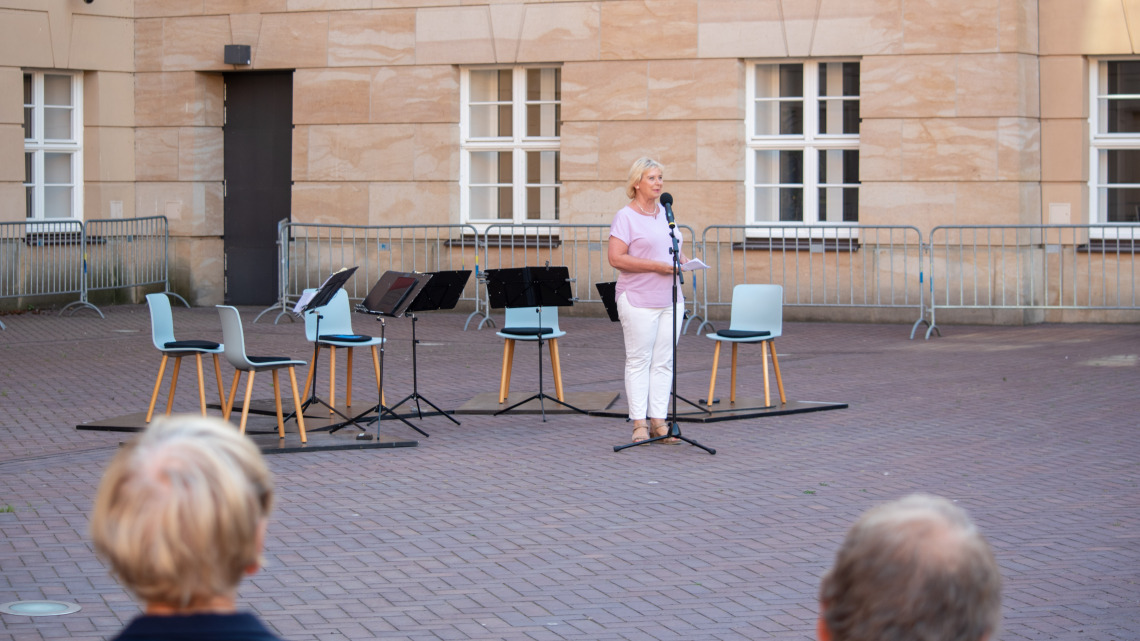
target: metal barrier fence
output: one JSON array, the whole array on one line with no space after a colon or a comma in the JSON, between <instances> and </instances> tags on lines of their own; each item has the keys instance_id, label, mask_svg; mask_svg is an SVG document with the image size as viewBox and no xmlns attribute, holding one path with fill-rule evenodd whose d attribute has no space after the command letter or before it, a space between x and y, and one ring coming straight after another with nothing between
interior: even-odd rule
<instances>
[{"instance_id":1,"label":"metal barrier fence","mask_svg":"<svg viewBox=\"0 0 1140 641\"><path fill-rule=\"evenodd\" d=\"M773 224L757 226L709 226L697 245L692 227L678 226L688 245L687 254L698 255L713 269L693 272L686 283L688 320L700 319L699 333L709 324L710 309L730 305L732 288L742 282L769 282L783 285L786 306L847 307L916 309L917 317L910 336L925 322L927 338L938 330L936 316L939 309L1140 310L1138 287L1140 224L1085 225L935 226L926 245L917 227ZM600 303L595 284L617 278L607 259L609 225L517 224L492 225L480 234L473 225L359 226L279 222L279 303L264 312L279 308L278 321L305 289L318 286L332 272L346 265L358 265L362 277L350 283L349 298L360 300L385 271L434 271L471 268L476 272L460 299L474 305L465 328L475 316L482 316L479 327L491 322L486 287L480 292L480 269L549 264L569 267L575 296L580 302ZM65 306L60 313L86 306L103 315L88 299L88 292L162 284L166 293L190 304L169 289L169 235L166 217L77 221L25 221L0 223L0 299L76 293L80 299Z\"/></svg>"},{"instance_id":2,"label":"metal barrier fence","mask_svg":"<svg viewBox=\"0 0 1140 641\"><path fill-rule=\"evenodd\" d=\"M702 232L701 257L711 268L697 273L701 283L704 320L698 328L698 334L708 325L711 308L730 305L733 286L744 283L774 283L784 286L784 306L853 307L914 309L916 325L923 322L922 252L923 246L921 233L916 227L902 226L769 224L745 226L709 226Z\"/></svg>"},{"instance_id":3,"label":"metal barrier fence","mask_svg":"<svg viewBox=\"0 0 1140 641\"><path fill-rule=\"evenodd\" d=\"M78 294L80 300L69 303L61 309L60 314L86 307L94 310L103 318L102 310L88 301L88 291L126 288L162 283L165 292L187 302L169 290L168 231L166 217L145 218L78 221L28 221L0 223L0 299L51 295Z\"/></svg>"},{"instance_id":4,"label":"metal barrier fence","mask_svg":"<svg viewBox=\"0 0 1140 641\"><path fill-rule=\"evenodd\" d=\"M278 263L278 272L277 279L278 297L276 302L259 313L252 322L256 323L266 314L276 310L275 323L288 314L289 310L288 301L288 238L285 227L291 222L286 218L278 221L277 226L277 238L276 242Z\"/></svg>"},{"instance_id":5,"label":"metal barrier fence","mask_svg":"<svg viewBox=\"0 0 1140 641\"><path fill-rule=\"evenodd\" d=\"M0 299L62 294L82 294L84 286L83 259L84 248L82 223L75 221L54 222L38 221L0 222Z\"/></svg>"},{"instance_id":6,"label":"metal barrier fence","mask_svg":"<svg viewBox=\"0 0 1140 641\"><path fill-rule=\"evenodd\" d=\"M678 226L688 245L685 253L700 256L712 269L694 272L686 282L688 316L683 330L695 319L703 333L712 313L723 319L735 284L754 282L782 284L787 307L895 309L915 313L911 339L921 324L928 324L927 337L938 330L935 321L937 309L1137 309L1137 247L1140 225L938 226L931 232L930 243L924 243L920 230L911 226L769 224L756 226L711 226L705 229L700 242L693 245L693 228ZM350 284L349 297L359 301L384 271L432 271L473 268L476 274L461 298L475 306L464 327L480 315L479 329L493 322L481 270L549 264L569 267L574 295L581 303L600 303L595 284L617 278L607 260L609 225L517 224L492 225L480 234L472 225L404 226L363 226L296 224L281 222L280 318L306 287L317 287L331 272L345 265L359 265L363 277Z\"/></svg>"},{"instance_id":7,"label":"metal barrier fence","mask_svg":"<svg viewBox=\"0 0 1140 641\"><path fill-rule=\"evenodd\" d=\"M280 225L280 252L282 256L280 294L280 312L275 319L275 323L291 309L290 303L295 302L306 288L317 288L333 272L343 267L358 266L357 275L345 286L351 301L361 302L385 271L425 272L461 269L478 270L478 232L471 225L425 225L369 226L286 223ZM480 313L477 280L472 277L459 300L472 302L476 307L467 320ZM276 305L261 313L276 309Z\"/></svg>"},{"instance_id":8,"label":"metal barrier fence","mask_svg":"<svg viewBox=\"0 0 1140 641\"><path fill-rule=\"evenodd\" d=\"M595 284L617 280L617 272L608 263L608 244L610 224L564 224L537 223L533 224L498 224L489 226L482 235L481 243L484 248L484 269L510 268L548 264L555 266L567 266L572 280L572 292L577 302L602 303ZM698 310L695 279L686 278L686 288L691 289L691 295L687 296L686 307L689 317L684 326L687 331L688 323L694 318ZM693 255L694 231L690 226L678 225L683 243L682 250L686 255ZM494 322L489 315L489 302L485 286L483 309L488 311L477 327Z\"/></svg>"},{"instance_id":9,"label":"metal barrier fence","mask_svg":"<svg viewBox=\"0 0 1140 641\"><path fill-rule=\"evenodd\" d=\"M61 312L73 306L89 306L99 311L87 301L87 293L93 291L126 288L162 284L165 293L178 299L189 308L189 303L179 295L169 290L169 244L168 221L163 215L128 219L96 219L85 222L85 289L80 301L65 306Z\"/></svg>"},{"instance_id":10,"label":"metal barrier fence","mask_svg":"<svg viewBox=\"0 0 1140 641\"><path fill-rule=\"evenodd\" d=\"M1132 310L1140 307L1137 279L1140 268L1137 243L1140 239L1140 225L1132 224L1099 225L940 226L932 229L928 248L930 283L930 321L926 337L937 331L936 314L938 309Z\"/></svg>"}]
</instances>

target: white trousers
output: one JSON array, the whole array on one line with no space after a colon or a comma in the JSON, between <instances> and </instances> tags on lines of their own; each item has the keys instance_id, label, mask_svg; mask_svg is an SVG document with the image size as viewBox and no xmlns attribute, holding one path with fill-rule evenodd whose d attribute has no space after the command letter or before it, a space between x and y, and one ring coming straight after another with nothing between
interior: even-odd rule
<instances>
[{"instance_id":1,"label":"white trousers","mask_svg":"<svg viewBox=\"0 0 1140 641\"><path fill-rule=\"evenodd\" d=\"M673 359L672 346L669 339L673 326L672 307L652 308L640 308L631 306L624 291L617 301L619 316L622 326L626 351L625 385L629 416L630 420L643 420L649 417L663 419L667 417L672 384ZM676 330L674 341L679 337L683 319L683 303L678 301Z\"/></svg>"}]
</instances>

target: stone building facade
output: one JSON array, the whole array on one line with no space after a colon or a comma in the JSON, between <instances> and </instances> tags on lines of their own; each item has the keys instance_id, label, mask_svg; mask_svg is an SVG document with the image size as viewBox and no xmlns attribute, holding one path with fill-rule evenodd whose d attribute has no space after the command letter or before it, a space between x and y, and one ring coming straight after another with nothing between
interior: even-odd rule
<instances>
[{"instance_id":1,"label":"stone building facade","mask_svg":"<svg viewBox=\"0 0 1140 641\"><path fill-rule=\"evenodd\" d=\"M697 228L778 221L913 225L925 231L937 225L1128 222L1128 207L1104 194L1128 196L1130 150L1096 114L1106 95L1128 111L1140 14L1138 0L232 0L0 0L0 222L61 215L84 219L165 215L170 221L174 283L193 303L211 304L223 301L225 79L239 73L292 70L291 186L287 216L301 222L371 225L546 220L604 224L623 203L625 174L633 159L646 154L665 162L667 185L685 222ZM56 126L69 108L78 119L63 142L28 128L29 119ZM226 45L249 45L251 64L225 64Z\"/></svg>"}]
</instances>

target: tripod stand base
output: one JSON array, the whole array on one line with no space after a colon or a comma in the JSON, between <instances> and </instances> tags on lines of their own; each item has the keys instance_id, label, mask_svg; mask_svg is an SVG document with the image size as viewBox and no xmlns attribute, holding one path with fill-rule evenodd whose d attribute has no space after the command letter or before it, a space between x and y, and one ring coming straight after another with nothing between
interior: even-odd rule
<instances>
[{"instance_id":1,"label":"tripod stand base","mask_svg":"<svg viewBox=\"0 0 1140 641\"><path fill-rule=\"evenodd\" d=\"M454 411L455 414L494 414L534 395L529 392L521 392L511 393L503 404L498 403L498 396L497 392L478 395ZM618 393L608 392L577 392L564 394L564 402L588 413L595 411L602 411L612 406L618 397ZM539 400L533 399L511 410L511 414L541 414L544 404L546 414L577 414L581 412L550 401L540 405Z\"/></svg>"},{"instance_id":2,"label":"tripod stand base","mask_svg":"<svg viewBox=\"0 0 1140 641\"><path fill-rule=\"evenodd\" d=\"M762 398L754 399L740 399L734 404L730 404L725 401L713 404L711 412L693 409L684 409L684 406L678 405L679 410L675 418L677 422L690 423L708 423L779 416L849 408L847 403L835 402L791 401L784 404L776 404L765 408ZM610 418L627 418L628 412L624 404L609 409L590 411L591 416Z\"/></svg>"},{"instance_id":3,"label":"tripod stand base","mask_svg":"<svg viewBox=\"0 0 1140 641\"><path fill-rule=\"evenodd\" d=\"M462 424L450 414L456 413L454 411L450 412L441 409L425 397L417 393L413 393L388 408L393 414L397 414L400 418L406 418L417 417L422 420L424 417L435 416L442 416L446 418L456 425ZM406 404L408 405L408 413L405 415L400 415L394 410ZM435 412L423 412L421 402L428 405ZM414 415L411 410L415 411Z\"/></svg>"},{"instance_id":4,"label":"tripod stand base","mask_svg":"<svg viewBox=\"0 0 1140 641\"><path fill-rule=\"evenodd\" d=\"M624 445L614 446L614 452L618 452L632 447L655 444L670 439L676 439L673 443L682 442L697 447L705 451L711 455L715 455L716 450L710 447L702 445L696 441L686 437L682 434L678 423L675 422L670 424L670 428L667 434L655 437L642 441L632 442Z\"/></svg>"}]
</instances>

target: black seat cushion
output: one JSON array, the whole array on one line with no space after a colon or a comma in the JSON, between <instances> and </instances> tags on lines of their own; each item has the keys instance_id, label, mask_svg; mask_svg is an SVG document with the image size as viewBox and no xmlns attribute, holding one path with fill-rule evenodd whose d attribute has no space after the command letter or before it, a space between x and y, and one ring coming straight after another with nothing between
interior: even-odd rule
<instances>
[{"instance_id":1,"label":"black seat cushion","mask_svg":"<svg viewBox=\"0 0 1140 641\"><path fill-rule=\"evenodd\" d=\"M164 348L173 350L180 349L216 349L220 347L220 343L202 340L181 340L177 341L172 341L164 343Z\"/></svg>"},{"instance_id":2,"label":"black seat cushion","mask_svg":"<svg viewBox=\"0 0 1140 641\"><path fill-rule=\"evenodd\" d=\"M501 329L501 333L522 336L539 336L545 334L553 333L553 328L545 327L510 327Z\"/></svg>"},{"instance_id":3,"label":"black seat cushion","mask_svg":"<svg viewBox=\"0 0 1140 641\"><path fill-rule=\"evenodd\" d=\"M725 330L721 330L716 332L718 335L726 338L759 338L769 336L771 333L767 331L735 330L729 329Z\"/></svg>"},{"instance_id":4,"label":"black seat cushion","mask_svg":"<svg viewBox=\"0 0 1140 641\"><path fill-rule=\"evenodd\" d=\"M286 357L262 356L247 356L247 358L250 362L258 365L289 361L290 359Z\"/></svg>"},{"instance_id":5,"label":"black seat cushion","mask_svg":"<svg viewBox=\"0 0 1140 641\"><path fill-rule=\"evenodd\" d=\"M350 342L367 342L371 340L372 336L362 335L354 335L332 334L327 335L319 335L317 339L325 341Z\"/></svg>"}]
</instances>

